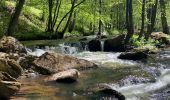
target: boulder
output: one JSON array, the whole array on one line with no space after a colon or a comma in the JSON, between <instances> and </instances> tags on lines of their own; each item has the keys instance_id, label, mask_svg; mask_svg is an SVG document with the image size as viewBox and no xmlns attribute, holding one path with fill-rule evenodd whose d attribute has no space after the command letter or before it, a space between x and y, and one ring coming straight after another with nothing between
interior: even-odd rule
<instances>
[{"instance_id":1,"label":"boulder","mask_svg":"<svg viewBox=\"0 0 170 100\"><path fill-rule=\"evenodd\" d=\"M170 42L170 36L162 32L152 32L151 34L151 38L152 38L159 41L160 42L165 44L169 44Z\"/></svg>"},{"instance_id":2,"label":"boulder","mask_svg":"<svg viewBox=\"0 0 170 100\"><path fill-rule=\"evenodd\" d=\"M70 70L60 72L52 75L47 78L47 81L54 81L66 83L71 83L77 81L79 74L78 70L74 69L70 69Z\"/></svg>"},{"instance_id":3,"label":"boulder","mask_svg":"<svg viewBox=\"0 0 170 100\"><path fill-rule=\"evenodd\" d=\"M125 47L123 42L124 42L125 35L123 34L124 35L120 35L111 39L106 39L104 43L104 51L108 52L112 51L116 52L125 51Z\"/></svg>"},{"instance_id":4,"label":"boulder","mask_svg":"<svg viewBox=\"0 0 170 100\"><path fill-rule=\"evenodd\" d=\"M96 39L92 40L88 43L88 49L91 51L96 51L94 52L98 51L101 51L101 44L100 40Z\"/></svg>"},{"instance_id":5,"label":"boulder","mask_svg":"<svg viewBox=\"0 0 170 100\"><path fill-rule=\"evenodd\" d=\"M15 61L13 60L0 58L0 71L5 72L6 72L10 75L15 78L18 78L22 73L22 69L20 65Z\"/></svg>"},{"instance_id":6,"label":"boulder","mask_svg":"<svg viewBox=\"0 0 170 100\"><path fill-rule=\"evenodd\" d=\"M33 63L35 67L35 69L34 70L42 74L50 74L58 72L63 71L70 69L74 69L83 70L91 68L97 68L97 65L93 63L86 60L76 58L68 55L56 53L50 53L46 52L37 59L33 61Z\"/></svg>"},{"instance_id":7,"label":"boulder","mask_svg":"<svg viewBox=\"0 0 170 100\"><path fill-rule=\"evenodd\" d=\"M9 54L2 52L0 52L0 58L7 59L12 59L16 61L19 59L19 55L16 53L9 53Z\"/></svg>"},{"instance_id":8,"label":"boulder","mask_svg":"<svg viewBox=\"0 0 170 100\"><path fill-rule=\"evenodd\" d=\"M24 57L20 57L18 60L18 62L23 69L28 69L33 67L33 61L37 58L39 58L37 56L29 55L28 55Z\"/></svg>"},{"instance_id":9,"label":"boulder","mask_svg":"<svg viewBox=\"0 0 170 100\"><path fill-rule=\"evenodd\" d=\"M117 57L120 59L133 60L139 60L146 59L147 58L147 54L143 52L139 52L141 51L137 52L126 52L122 53Z\"/></svg>"},{"instance_id":10,"label":"boulder","mask_svg":"<svg viewBox=\"0 0 170 100\"><path fill-rule=\"evenodd\" d=\"M5 100L8 99L17 92L19 91L21 84L22 83L17 82L16 79L12 78L8 73L0 72L0 99L4 100L5 98Z\"/></svg>"},{"instance_id":11,"label":"boulder","mask_svg":"<svg viewBox=\"0 0 170 100\"><path fill-rule=\"evenodd\" d=\"M18 54L22 53L26 53L26 49L25 48L18 40L13 37L7 36L9 37L4 36L4 37L0 39L0 50L1 52L10 53L18 53Z\"/></svg>"},{"instance_id":12,"label":"boulder","mask_svg":"<svg viewBox=\"0 0 170 100\"><path fill-rule=\"evenodd\" d=\"M93 93L94 94L98 94L104 96L106 96L110 98L113 98L113 100L118 100L116 99L121 100L125 100L125 96L119 92L113 89L107 84L99 84L93 87L90 87L90 89L88 89L88 91Z\"/></svg>"}]
</instances>

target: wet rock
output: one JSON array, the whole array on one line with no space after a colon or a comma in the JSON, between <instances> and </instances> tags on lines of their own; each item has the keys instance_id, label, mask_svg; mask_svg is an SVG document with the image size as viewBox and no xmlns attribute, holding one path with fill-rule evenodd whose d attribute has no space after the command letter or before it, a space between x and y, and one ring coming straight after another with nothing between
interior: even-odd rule
<instances>
[{"instance_id":1,"label":"wet rock","mask_svg":"<svg viewBox=\"0 0 170 100\"><path fill-rule=\"evenodd\" d=\"M38 77L39 76L41 76L39 74L30 68L31 69L28 69L24 70L24 72L21 77L18 78L22 79L29 78L30 79L34 79Z\"/></svg>"},{"instance_id":2,"label":"wet rock","mask_svg":"<svg viewBox=\"0 0 170 100\"><path fill-rule=\"evenodd\" d=\"M37 59L34 61L33 62L34 66L35 64L35 71L36 71L42 74L50 74L58 72L63 71L70 69L87 70L85 69L93 68L97 68L97 65L93 63L86 60L80 59L74 57L70 57L72 56L56 53L49 53L47 52L45 53Z\"/></svg>"},{"instance_id":3,"label":"wet rock","mask_svg":"<svg viewBox=\"0 0 170 100\"><path fill-rule=\"evenodd\" d=\"M6 72L10 75L15 78L18 78L22 73L22 69L20 65L15 61L13 60L0 58L0 71L5 72Z\"/></svg>"},{"instance_id":4,"label":"wet rock","mask_svg":"<svg viewBox=\"0 0 170 100\"><path fill-rule=\"evenodd\" d=\"M92 40L88 43L88 49L91 51L101 51L101 45L100 40L96 39Z\"/></svg>"},{"instance_id":5,"label":"wet rock","mask_svg":"<svg viewBox=\"0 0 170 100\"><path fill-rule=\"evenodd\" d=\"M4 36L4 37L0 39L0 50L1 52L10 53L18 53L18 54L22 53L26 53L26 50L24 46L16 39L12 37L8 36L9 37Z\"/></svg>"},{"instance_id":6,"label":"wet rock","mask_svg":"<svg viewBox=\"0 0 170 100\"><path fill-rule=\"evenodd\" d=\"M117 57L120 59L133 60L139 60L146 59L147 58L147 54L143 52L139 52L141 51L137 52L126 52L122 53Z\"/></svg>"},{"instance_id":7,"label":"wet rock","mask_svg":"<svg viewBox=\"0 0 170 100\"><path fill-rule=\"evenodd\" d=\"M79 74L78 70L74 69L70 69L70 70L60 72L52 75L48 77L49 78L45 81L54 81L66 83L72 83L76 81L77 81Z\"/></svg>"},{"instance_id":8,"label":"wet rock","mask_svg":"<svg viewBox=\"0 0 170 100\"><path fill-rule=\"evenodd\" d=\"M123 47L125 47L123 42L125 37L124 33L123 35L120 35L111 39L106 39L104 43L104 51L110 52L111 51L120 52L121 51L125 51L125 48Z\"/></svg>"},{"instance_id":9,"label":"wet rock","mask_svg":"<svg viewBox=\"0 0 170 100\"><path fill-rule=\"evenodd\" d=\"M9 74L2 72L0 72L0 99L5 100L11 98L9 97L15 94L15 93L19 91L21 84L22 83L17 82L16 79L12 78Z\"/></svg>"},{"instance_id":10,"label":"wet rock","mask_svg":"<svg viewBox=\"0 0 170 100\"><path fill-rule=\"evenodd\" d=\"M34 65L33 66L33 61L38 58L37 56L29 55L28 55L24 57L20 57L20 59L18 61L21 67L25 69L28 69L33 67Z\"/></svg>"},{"instance_id":11,"label":"wet rock","mask_svg":"<svg viewBox=\"0 0 170 100\"><path fill-rule=\"evenodd\" d=\"M113 89L107 84L100 84L96 85L96 86L89 89L88 91L94 92L92 93L95 94L99 94L103 96L113 97L114 98L120 100L125 100L125 96L119 92Z\"/></svg>"}]
</instances>

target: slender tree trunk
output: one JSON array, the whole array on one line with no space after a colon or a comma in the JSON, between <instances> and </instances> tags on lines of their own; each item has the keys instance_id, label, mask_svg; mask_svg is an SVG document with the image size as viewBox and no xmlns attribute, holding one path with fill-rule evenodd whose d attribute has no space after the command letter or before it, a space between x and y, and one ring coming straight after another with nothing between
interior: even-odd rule
<instances>
[{"instance_id":1,"label":"slender tree trunk","mask_svg":"<svg viewBox=\"0 0 170 100\"><path fill-rule=\"evenodd\" d=\"M13 35L18 24L19 17L21 13L23 6L25 2L25 0L18 0L17 3L14 14L12 15L10 20L8 28L6 34L8 36L12 36Z\"/></svg>"},{"instance_id":2,"label":"slender tree trunk","mask_svg":"<svg viewBox=\"0 0 170 100\"><path fill-rule=\"evenodd\" d=\"M161 12L161 19L163 31L164 33L169 34L169 29L166 16L166 8L165 1L163 0L159 0L160 4Z\"/></svg>"},{"instance_id":3,"label":"slender tree trunk","mask_svg":"<svg viewBox=\"0 0 170 100\"><path fill-rule=\"evenodd\" d=\"M125 43L124 41L125 45L129 43L130 38L132 37L134 32L133 19L133 11L132 4L132 0L126 0L126 18L127 30L127 34L125 39Z\"/></svg>"},{"instance_id":4,"label":"slender tree trunk","mask_svg":"<svg viewBox=\"0 0 170 100\"><path fill-rule=\"evenodd\" d=\"M142 17L141 29L139 34L139 38L137 39L139 39L143 36L144 32L144 28L145 20L145 7L146 1L144 0L142 2L142 12L141 19Z\"/></svg>"},{"instance_id":5,"label":"slender tree trunk","mask_svg":"<svg viewBox=\"0 0 170 100\"><path fill-rule=\"evenodd\" d=\"M158 0L155 0L155 4L150 4L150 6L147 12L147 14L148 12L147 17L149 20L147 27L147 34L145 35L145 39L148 40L151 33L153 32L155 24L157 11Z\"/></svg>"},{"instance_id":6,"label":"slender tree trunk","mask_svg":"<svg viewBox=\"0 0 170 100\"><path fill-rule=\"evenodd\" d=\"M93 27L93 33L95 33L96 27L96 6L95 7L94 5L97 5L96 4L96 0L94 0L94 4L93 6L94 6L94 12L93 10L94 17L93 18L94 22Z\"/></svg>"},{"instance_id":7,"label":"slender tree trunk","mask_svg":"<svg viewBox=\"0 0 170 100\"><path fill-rule=\"evenodd\" d=\"M74 16L71 21L69 25L69 29L68 30L70 33L74 30L76 22L76 18L77 14L75 10L74 15Z\"/></svg>"},{"instance_id":8,"label":"slender tree trunk","mask_svg":"<svg viewBox=\"0 0 170 100\"><path fill-rule=\"evenodd\" d=\"M100 14L99 23L99 30L98 35L101 36L102 30L102 25L101 16L102 10L101 12L102 8L102 0L99 0L99 6L100 4L99 11L99 16Z\"/></svg>"},{"instance_id":9,"label":"slender tree trunk","mask_svg":"<svg viewBox=\"0 0 170 100\"><path fill-rule=\"evenodd\" d=\"M64 28L60 34L60 38L61 36L63 39L64 34L66 31L69 25L72 18L73 13L75 4L76 4L76 0L72 0L74 1L70 1L72 2L72 6L70 12L70 14L67 20L66 24Z\"/></svg>"},{"instance_id":10,"label":"slender tree trunk","mask_svg":"<svg viewBox=\"0 0 170 100\"><path fill-rule=\"evenodd\" d=\"M52 24L53 24L52 20L53 20L52 16L53 4L53 0L48 0L49 13L48 20L47 29L46 27L46 32L53 32Z\"/></svg>"},{"instance_id":11,"label":"slender tree trunk","mask_svg":"<svg viewBox=\"0 0 170 100\"><path fill-rule=\"evenodd\" d=\"M66 13L60 21L58 25L57 26L55 33L56 34L58 35L58 38L63 38L64 36L64 34L67 29L71 19L72 15L73 12L75 8L82 4L85 0L83 0L79 3L76 5L75 6L76 0L73 0L72 2L72 6L70 10ZM62 32L59 32L58 30L60 26L63 21L67 16L69 13L69 16L65 26Z\"/></svg>"},{"instance_id":12,"label":"slender tree trunk","mask_svg":"<svg viewBox=\"0 0 170 100\"><path fill-rule=\"evenodd\" d=\"M55 26L58 19L59 14L62 0L57 0L56 7L54 12L53 23L53 30Z\"/></svg>"}]
</instances>

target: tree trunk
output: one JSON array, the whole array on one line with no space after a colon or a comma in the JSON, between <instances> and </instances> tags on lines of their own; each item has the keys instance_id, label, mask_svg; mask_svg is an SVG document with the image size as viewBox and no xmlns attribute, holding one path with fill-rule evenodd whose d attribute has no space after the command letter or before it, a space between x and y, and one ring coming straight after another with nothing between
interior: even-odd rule
<instances>
[{"instance_id":1,"label":"tree trunk","mask_svg":"<svg viewBox=\"0 0 170 100\"><path fill-rule=\"evenodd\" d=\"M56 6L54 11L53 24L53 30L55 26L58 19L59 14L62 0L57 0Z\"/></svg>"},{"instance_id":2,"label":"tree trunk","mask_svg":"<svg viewBox=\"0 0 170 100\"><path fill-rule=\"evenodd\" d=\"M58 23L57 27L55 31L55 34L59 35L58 36L58 38L63 38L64 36L64 34L67 29L71 19L72 15L73 12L75 8L82 4L85 0L83 0L79 3L76 5L75 6L76 0L73 0L72 3L72 7L71 8L63 17L59 22L59 25ZM63 21L67 16L69 14L70 14L67 21L65 26L62 32L59 32L58 30L60 26Z\"/></svg>"},{"instance_id":3,"label":"tree trunk","mask_svg":"<svg viewBox=\"0 0 170 100\"><path fill-rule=\"evenodd\" d=\"M156 4L150 4L148 9L147 12L147 17L149 20L147 27L147 34L145 35L145 39L148 40L151 33L153 32L155 24L156 19L156 15L157 11L158 0L156 0L155 3Z\"/></svg>"},{"instance_id":4,"label":"tree trunk","mask_svg":"<svg viewBox=\"0 0 170 100\"><path fill-rule=\"evenodd\" d=\"M68 18L65 26L62 32L60 33L63 34L62 36L64 36L64 32L65 33L69 25L72 18L73 13L74 9L74 7L76 3L77 0L75 0L71 1L72 4L69 17Z\"/></svg>"},{"instance_id":5,"label":"tree trunk","mask_svg":"<svg viewBox=\"0 0 170 100\"><path fill-rule=\"evenodd\" d=\"M73 16L71 23L70 21L68 32L69 31L70 33L74 30L76 22L76 17L77 15L75 10L74 14L74 18Z\"/></svg>"},{"instance_id":6,"label":"tree trunk","mask_svg":"<svg viewBox=\"0 0 170 100\"><path fill-rule=\"evenodd\" d=\"M12 15L10 20L8 28L6 34L8 36L12 36L14 33L18 23L19 17L21 13L23 6L25 2L25 0L18 0L16 5L14 14Z\"/></svg>"},{"instance_id":7,"label":"tree trunk","mask_svg":"<svg viewBox=\"0 0 170 100\"><path fill-rule=\"evenodd\" d=\"M100 4L99 11L99 16L100 14L99 23L99 30L97 35L101 36L102 30L102 25L101 16L102 10L101 12L102 8L102 0L99 0L99 6Z\"/></svg>"},{"instance_id":8,"label":"tree trunk","mask_svg":"<svg viewBox=\"0 0 170 100\"><path fill-rule=\"evenodd\" d=\"M139 34L139 38L137 39L139 39L143 36L144 32L144 28L145 20L145 7L146 1L144 0L142 2L142 12L141 19L142 17L141 29Z\"/></svg>"},{"instance_id":9,"label":"tree trunk","mask_svg":"<svg viewBox=\"0 0 170 100\"><path fill-rule=\"evenodd\" d=\"M127 27L126 25L127 29L127 34L125 39L125 43L124 41L125 45L129 43L130 38L132 37L134 32L133 20L133 16L132 13L133 15L132 1L133 0L126 0L126 21Z\"/></svg>"},{"instance_id":10,"label":"tree trunk","mask_svg":"<svg viewBox=\"0 0 170 100\"><path fill-rule=\"evenodd\" d=\"M163 0L159 0L160 4L161 12L161 19L163 31L164 33L169 34L169 29L166 16L166 8L165 1Z\"/></svg>"},{"instance_id":11,"label":"tree trunk","mask_svg":"<svg viewBox=\"0 0 170 100\"><path fill-rule=\"evenodd\" d=\"M48 0L49 14L48 18L48 22L46 32L53 32L52 23L53 23L52 20L53 20L52 15L53 4L53 0Z\"/></svg>"}]
</instances>

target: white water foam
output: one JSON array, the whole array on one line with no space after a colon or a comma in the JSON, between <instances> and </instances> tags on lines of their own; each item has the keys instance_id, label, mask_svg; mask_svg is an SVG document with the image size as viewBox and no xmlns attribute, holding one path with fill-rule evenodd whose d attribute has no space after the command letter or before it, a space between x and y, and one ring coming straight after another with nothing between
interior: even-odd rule
<instances>
[{"instance_id":1,"label":"white water foam","mask_svg":"<svg viewBox=\"0 0 170 100\"><path fill-rule=\"evenodd\" d=\"M141 100L140 96L141 97L145 96L143 95L148 95L148 94L157 90L159 90L163 88L167 87L167 85L170 85L170 69L165 69L167 70L162 70L162 75L159 77L158 78L156 82L154 83L144 83L136 85L132 85L120 87L115 87L115 85L111 86L113 85L110 86L115 90L116 90L120 92L124 95L125 95L126 99L129 100Z\"/></svg>"},{"instance_id":2,"label":"white water foam","mask_svg":"<svg viewBox=\"0 0 170 100\"><path fill-rule=\"evenodd\" d=\"M130 65L134 65L138 64L134 61L127 60L123 60L116 58L122 53L118 53L106 52L93 52L86 51L79 53L72 56L79 57L77 58L83 59L94 62L98 64L113 63L117 63L122 64L126 65L124 64Z\"/></svg>"}]
</instances>

